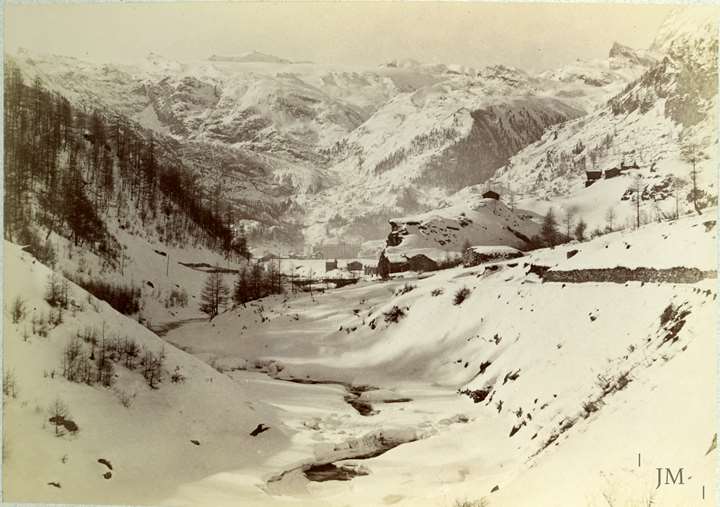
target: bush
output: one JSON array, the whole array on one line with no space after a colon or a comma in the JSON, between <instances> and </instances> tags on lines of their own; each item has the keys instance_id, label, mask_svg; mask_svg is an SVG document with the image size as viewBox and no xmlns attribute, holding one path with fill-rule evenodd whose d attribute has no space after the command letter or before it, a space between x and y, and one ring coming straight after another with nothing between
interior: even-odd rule
<instances>
[{"instance_id":1,"label":"bush","mask_svg":"<svg viewBox=\"0 0 720 507\"><path fill-rule=\"evenodd\" d=\"M123 390L117 389L115 392L123 407L127 408L131 407L135 397L135 395Z\"/></svg>"},{"instance_id":2,"label":"bush","mask_svg":"<svg viewBox=\"0 0 720 507\"><path fill-rule=\"evenodd\" d=\"M131 315L137 313L140 309L140 302L141 292L139 288L131 286L98 280L73 278L66 273L66 276L72 280L98 299L104 300L116 310L126 315Z\"/></svg>"},{"instance_id":3,"label":"bush","mask_svg":"<svg viewBox=\"0 0 720 507\"><path fill-rule=\"evenodd\" d=\"M395 296L400 296L405 294L408 293L416 288L416 285L412 285L406 282L402 287L395 291Z\"/></svg>"},{"instance_id":4,"label":"bush","mask_svg":"<svg viewBox=\"0 0 720 507\"><path fill-rule=\"evenodd\" d=\"M171 376L171 382L174 383L184 383L184 382L186 378L182 373L180 366L176 366L175 370L174 371Z\"/></svg>"},{"instance_id":5,"label":"bush","mask_svg":"<svg viewBox=\"0 0 720 507\"><path fill-rule=\"evenodd\" d=\"M173 287L165 300L165 308L180 307L186 307L188 303L188 296L186 291L182 288L177 288Z\"/></svg>"},{"instance_id":6,"label":"bush","mask_svg":"<svg viewBox=\"0 0 720 507\"><path fill-rule=\"evenodd\" d=\"M12 317L12 322L16 324L20 322L24 318L25 312L25 305L24 301L21 296L17 295L14 299L12 305L12 309L11 313Z\"/></svg>"},{"instance_id":7,"label":"bush","mask_svg":"<svg viewBox=\"0 0 720 507\"><path fill-rule=\"evenodd\" d=\"M14 375L14 371L5 371L3 378L3 394L10 397L14 399L18 396L18 392L17 382Z\"/></svg>"},{"instance_id":8,"label":"bush","mask_svg":"<svg viewBox=\"0 0 720 507\"><path fill-rule=\"evenodd\" d=\"M463 303L467 299L471 293L471 290L466 287L461 287L455 294L453 300L453 305L459 305Z\"/></svg>"},{"instance_id":9,"label":"bush","mask_svg":"<svg viewBox=\"0 0 720 507\"><path fill-rule=\"evenodd\" d=\"M148 349L145 349L141 360L141 364L143 371L143 375L147 382L150 388L154 389L158 388L156 384L162 381L163 367L165 356L164 349L159 353L154 353Z\"/></svg>"},{"instance_id":10,"label":"bush","mask_svg":"<svg viewBox=\"0 0 720 507\"><path fill-rule=\"evenodd\" d=\"M32 333L36 334L40 337L47 337L48 333L48 325L47 321L43 316L37 317L33 317L31 321L32 327Z\"/></svg>"},{"instance_id":11,"label":"bush","mask_svg":"<svg viewBox=\"0 0 720 507\"><path fill-rule=\"evenodd\" d=\"M384 317L386 323L396 323L405 316L405 311L398 306L394 306L388 311L383 313Z\"/></svg>"},{"instance_id":12,"label":"bush","mask_svg":"<svg viewBox=\"0 0 720 507\"><path fill-rule=\"evenodd\" d=\"M122 364L129 370L134 370L137 366L136 362L142 351L135 341L125 337L121 338L117 336L98 339L98 329L87 325L83 331L78 331L76 336L66 344L63 353L63 376L70 381L91 385L98 383L106 387L111 387L115 380L115 364ZM152 374L153 388L155 382L160 380L161 374L155 369ZM146 359L153 368L157 368L154 363L158 360L153 353L151 359ZM143 373L149 375L149 370L144 370Z\"/></svg>"},{"instance_id":13,"label":"bush","mask_svg":"<svg viewBox=\"0 0 720 507\"><path fill-rule=\"evenodd\" d=\"M677 311L671 302L663 311L660 317L660 322L661 326L664 326L670 321L674 318L677 313Z\"/></svg>"},{"instance_id":14,"label":"bush","mask_svg":"<svg viewBox=\"0 0 720 507\"><path fill-rule=\"evenodd\" d=\"M51 306L55 308L67 308L68 304L68 298L69 286L68 281L60 278L56 273L51 273L48 278L46 285L45 300Z\"/></svg>"},{"instance_id":15,"label":"bush","mask_svg":"<svg viewBox=\"0 0 720 507\"><path fill-rule=\"evenodd\" d=\"M586 417L593 413L598 411L599 409L599 405L598 407L599 402L595 401L588 401L583 404L583 409L586 415Z\"/></svg>"},{"instance_id":16,"label":"bush","mask_svg":"<svg viewBox=\"0 0 720 507\"><path fill-rule=\"evenodd\" d=\"M55 435L59 437L63 435L66 431L73 433L77 432L79 429L78 425L70 419L70 414L68 406L59 398L57 398L49 407L48 411L50 415L49 421L55 426Z\"/></svg>"},{"instance_id":17,"label":"bush","mask_svg":"<svg viewBox=\"0 0 720 507\"><path fill-rule=\"evenodd\" d=\"M431 296L436 297L443 294L444 292L445 291L441 288L436 288L431 291Z\"/></svg>"}]
</instances>

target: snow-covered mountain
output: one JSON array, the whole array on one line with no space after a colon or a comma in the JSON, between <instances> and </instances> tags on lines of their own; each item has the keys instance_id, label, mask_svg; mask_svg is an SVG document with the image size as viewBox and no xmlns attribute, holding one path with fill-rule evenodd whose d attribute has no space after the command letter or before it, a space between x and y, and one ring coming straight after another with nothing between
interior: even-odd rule
<instances>
[{"instance_id":1,"label":"snow-covered mountain","mask_svg":"<svg viewBox=\"0 0 720 507\"><path fill-rule=\"evenodd\" d=\"M716 447L717 163L716 96L718 40L709 17L680 10L663 26L650 49L637 50L615 43L604 60L576 62L538 75L499 65L480 68L402 60L371 68L295 63L260 53L181 63L152 54L136 65L96 65L71 58L20 53L7 60L5 84L5 278L3 346L3 499L18 502L103 502L187 506L356 507L686 505L715 502ZM409 270L381 277L380 250L392 262L421 253L439 262L407 262ZM317 249L327 258L267 255L250 265L238 225L257 254ZM686 485L656 487L658 467L685 470ZM258 297L261 266L286 292ZM473 246L463 266L453 264L468 243ZM210 320L202 316L210 302L216 305Z\"/></svg>"},{"instance_id":2,"label":"snow-covered mountain","mask_svg":"<svg viewBox=\"0 0 720 507\"><path fill-rule=\"evenodd\" d=\"M643 189L651 189L664 181L676 187L681 195L679 208L688 208L688 195L694 158L699 188L705 197L718 195L715 183L717 142L716 125L718 44L715 17L703 11L681 10L674 13L663 26L651 48L652 54L660 56L658 61L600 108L583 117L566 122L546 131L539 140L516 153L491 179L490 184L520 194L528 201L522 203L538 211L550 207L549 199L564 208L585 204L595 209L594 225L603 224L605 211L615 207L622 223L633 212L631 201L621 199L635 183L633 176L641 176ZM615 179L602 179L585 189L586 171L601 171L622 165L639 165L639 169ZM677 206L669 191L660 196L649 191L642 208L669 211Z\"/></svg>"},{"instance_id":3,"label":"snow-covered mountain","mask_svg":"<svg viewBox=\"0 0 720 507\"><path fill-rule=\"evenodd\" d=\"M603 62L573 64L593 71L561 70L554 74L533 76L517 69L497 66L480 69L451 65L396 61L377 67L367 67L294 63L256 52L235 57L214 56L205 61L177 62L152 54L135 65L97 65L70 58L20 53L13 57L29 80L36 79L81 106L118 112L161 135L171 137L182 145L182 153L197 165L208 189L221 180L225 198L235 202L246 227L262 230L277 228L279 242L315 244L346 234L357 241L382 238L388 217L435 207L458 188L486 180L517 151L540 137L547 127L580 116L640 74L650 59L630 56L634 52L627 47ZM302 237L290 233L301 223ZM332 227L332 223L346 222L344 227ZM602 78L586 78L599 71Z\"/></svg>"},{"instance_id":4,"label":"snow-covered mountain","mask_svg":"<svg viewBox=\"0 0 720 507\"><path fill-rule=\"evenodd\" d=\"M292 63L291 61L283 58L253 50L249 52L238 55L218 55L214 54L208 58L211 61L223 61L241 63L247 63L256 62L285 64Z\"/></svg>"}]
</instances>

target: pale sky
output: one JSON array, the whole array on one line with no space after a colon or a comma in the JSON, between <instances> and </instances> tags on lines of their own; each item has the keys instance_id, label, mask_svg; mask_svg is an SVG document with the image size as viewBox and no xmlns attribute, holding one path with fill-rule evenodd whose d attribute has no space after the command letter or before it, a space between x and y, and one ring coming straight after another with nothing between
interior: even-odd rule
<instances>
[{"instance_id":1,"label":"pale sky","mask_svg":"<svg viewBox=\"0 0 720 507\"><path fill-rule=\"evenodd\" d=\"M142 58L152 51L172 59L185 60L203 59L214 53L229 55L255 50L294 60L310 60L320 63L377 64L398 58L410 58L429 63L456 63L478 67L499 63L531 70L552 68L579 58L588 59L605 57L614 40L636 48L647 48L661 23L674 7L670 5L563 4L387 2L197 3L157 3L53 5L5 5L5 49L13 54L20 46L38 52L60 54L96 61L130 61Z\"/></svg>"}]
</instances>

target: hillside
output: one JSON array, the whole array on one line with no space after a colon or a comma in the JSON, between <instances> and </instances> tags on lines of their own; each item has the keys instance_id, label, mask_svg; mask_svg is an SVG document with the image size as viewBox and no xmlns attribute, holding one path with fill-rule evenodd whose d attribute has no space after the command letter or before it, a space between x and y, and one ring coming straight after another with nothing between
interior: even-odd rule
<instances>
[{"instance_id":1,"label":"hillside","mask_svg":"<svg viewBox=\"0 0 720 507\"><path fill-rule=\"evenodd\" d=\"M508 246L524 249L531 248L531 238L540 232L540 217L528 212L511 209L501 201L476 195L470 195L460 204L417 215L390 220L391 231L387 240L387 252L391 254L402 253L408 255L415 251L436 250L447 252L461 253L465 244Z\"/></svg>"},{"instance_id":2,"label":"hillside","mask_svg":"<svg viewBox=\"0 0 720 507\"><path fill-rule=\"evenodd\" d=\"M180 485L225 470L261 463L270 455L287 445L289 432L256 392L249 392L204 363L166 343L134 321L122 315L70 282L64 303L48 304L46 297L51 271L12 243L4 243L4 273L5 279L4 342L3 499L11 502L28 501L54 503L156 503ZM69 410L65 417L79 428L74 432L59 426L60 436L48 418L57 399ZM150 387L145 363L148 353L161 362ZM248 434L261 422L272 427L271 438L253 438ZM128 342L134 344L136 357L126 355ZM16 301L22 301L22 311L12 317Z\"/></svg>"},{"instance_id":3,"label":"hillside","mask_svg":"<svg viewBox=\"0 0 720 507\"><path fill-rule=\"evenodd\" d=\"M220 315L212 325L197 322L170 333L166 339L221 368L240 383L273 386L282 391L298 383L324 397L331 410L312 410L297 397L281 402L298 409L289 423L313 443L313 453L295 463L334 463L336 467L363 472L347 481L318 482L294 468L269 476L267 505L284 505L290 501L306 505L383 505L388 497L398 505L435 505L466 499L502 506L552 505L561 500L573 505L599 505L606 497L625 504L653 499L654 506L691 505L706 484L707 501L712 501L714 412L708 409L715 397L713 315L716 292L714 279L659 283L626 280L624 268L670 269L682 267L714 271L706 276L715 277L715 222L692 217L551 249L534 250L523 258L465 269L457 268L419 277L408 276L385 283L367 283L322 294L271 298ZM169 503L226 505L239 497L263 501L246 483L245 472L209 478L182 489ZM576 283L543 281L531 266L564 272L612 267L613 281ZM665 487L655 492L657 466L683 467L694 479L688 488ZM379 431L400 444L378 457L353 459L352 446L371 445ZM566 463L586 471L574 481L547 488L541 484ZM367 412L352 415L341 408L342 382L351 391L344 397ZM664 241L688 246L667 258ZM458 304L456 295L463 286L469 291ZM606 452L597 453L596 442L607 442ZM221 495L212 487L219 482L225 486Z\"/></svg>"},{"instance_id":4,"label":"hillside","mask_svg":"<svg viewBox=\"0 0 720 507\"><path fill-rule=\"evenodd\" d=\"M246 262L247 242L243 231L233 224L233 207L222 202L218 192L206 194L193 169L183 161L178 144L171 139L157 136L121 116L110 116L99 110L89 112L76 108L64 97L51 92L36 81L29 83L18 67L8 61L4 92L8 102L4 115L5 126L4 175L6 192L4 230L5 238L25 246L37 258L85 286L103 284L109 293L136 293L127 311L141 320L166 320L188 311L197 316L196 297L206 274L179 264L204 263L233 267Z\"/></svg>"},{"instance_id":5,"label":"hillside","mask_svg":"<svg viewBox=\"0 0 720 507\"><path fill-rule=\"evenodd\" d=\"M541 139L515 154L491 179L490 184L520 195L520 205L541 213L553 205L562 210L581 208L591 227L605 228L607 209L615 208L616 223L625 223L633 214L631 203L620 198L635 184L632 179L601 180L585 189L586 171L602 171L625 164L639 164L641 180L643 213L651 220L658 215L673 213L675 209L686 210L691 206L691 183L694 160L700 200L713 203L717 197L715 175L717 80L717 38L713 16L704 11L682 10L671 16L661 30L652 46L653 51L663 57L599 109L584 117L564 123L544 133ZM664 185L665 192L654 191L653 186ZM679 196L677 205L674 196Z\"/></svg>"}]
</instances>

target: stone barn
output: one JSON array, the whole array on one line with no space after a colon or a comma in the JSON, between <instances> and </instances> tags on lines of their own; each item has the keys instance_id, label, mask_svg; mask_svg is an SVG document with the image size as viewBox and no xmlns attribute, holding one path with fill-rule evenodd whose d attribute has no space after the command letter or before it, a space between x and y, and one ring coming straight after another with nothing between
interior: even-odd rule
<instances>
[{"instance_id":1,"label":"stone barn","mask_svg":"<svg viewBox=\"0 0 720 507\"><path fill-rule=\"evenodd\" d=\"M438 263L429 257L423 254L418 254L408 257L406 257L407 261L407 270L414 271L422 272L429 271L433 271L438 269Z\"/></svg>"},{"instance_id":2,"label":"stone barn","mask_svg":"<svg viewBox=\"0 0 720 507\"><path fill-rule=\"evenodd\" d=\"M597 171L593 170L595 171L586 171L586 178L585 187L589 187L597 181L601 179L602 177L603 172L601 171Z\"/></svg>"},{"instance_id":3,"label":"stone barn","mask_svg":"<svg viewBox=\"0 0 720 507\"><path fill-rule=\"evenodd\" d=\"M604 171L604 175L605 179L608 179L616 177L620 175L621 173L620 169L616 167L612 167L612 168L607 169Z\"/></svg>"},{"instance_id":4,"label":"stone barn","mask_svg":"<svg viewBox=\"0 0 720 507\"><path fill-rule=\"evenodd\" d=\"M355 260L347 263L346 267L347 271L353 272L356 271L363 271L363 264L360 262Z\"/></svg>"}]
</instances>

